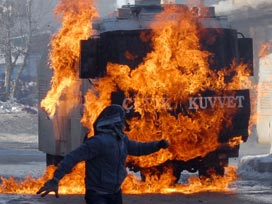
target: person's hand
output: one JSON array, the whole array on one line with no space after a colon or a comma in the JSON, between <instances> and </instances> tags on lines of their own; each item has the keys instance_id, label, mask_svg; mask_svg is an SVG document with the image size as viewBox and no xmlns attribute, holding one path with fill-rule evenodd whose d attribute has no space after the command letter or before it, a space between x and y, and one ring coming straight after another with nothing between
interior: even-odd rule
<instances>
[{"instance_id":1,"label":"person's hand","mask_svg":"<svg viewBox=\"0 0 272 204\"><path fill-rule=\"evenodd\" d=\"M158 144L159 148L161 149L161 148L165 149L169 147L169 142L167 140L163 139L159 141Z\"/></svg>"},{"instance_id":2,"label":"person's hand","mask_svg":"<svg viewBox=\"0 0 272 204\"><path fill-rule=\"evenodd\" d=\"M43 197L47 195L47 194L51 192L55 192L56 199L57 198L59 197L58 192L58 186L59 180L57 178L53 178L53 179L47 181L43 186L44 187L41 187L37 193L37 194L41 194L41 197Z\"/></svg>"}]
</instances>

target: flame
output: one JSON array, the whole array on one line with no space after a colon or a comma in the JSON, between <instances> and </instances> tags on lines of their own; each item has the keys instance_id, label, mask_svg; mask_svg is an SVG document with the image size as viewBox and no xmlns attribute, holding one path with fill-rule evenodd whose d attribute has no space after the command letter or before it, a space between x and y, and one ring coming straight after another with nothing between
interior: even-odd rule
<instances>
[{"instance_id":1,"label":"flame","mask_svg":"<svg viewBox=\"0 0 272 204\"><path fill-rule=\"evenodd\" d=\"M179 193L188 194L208 191L219 192L225 192L230 191L229 186L230 183L237 179L236 168L230 166L226 168L226 173L224 177L215 175L210 178L201 179L197 176L193 176L189 177L187 184L173 184L173 180L176 179L172 177L172 173L170 169L168 169L164 173L160 178L154 175L147 178L145 182L141 181L138 177L130 173L122 185L122 190L124 193L131 194L155 193L164 193L162 194Z\"/></svg>"},{"instance_id":2,"label":"flame","mask_svg":"<svg viewBox=\"0 0 272 204\"><path fill-rule=\"evenodd\" d=\"M247 65L233 63L230 68L226 68L216 73L209 69L208 58L211 54L200 49L199 28L200 27L195 18L191 13L183 8L172 6L167 6L162 14L158 15L156 20L151 26L154 32L153 37L154 51L149 53L143 63L139 65L136 69L131 71L128 66L116 64L108 64L107 70L108 75L96 83L96 88L102 95L97 96L94 91L90 90L86 96L87 103L85 106L86 113L83 118L83 124L92 129L85 121L94 121L97 115L90 115L88 110L97 110L99 104L108 105L110 102L110 93L118 88L124 91L127 97L130 97L131 90L135 93L134 98L136 111L141 115L141 120L133 119L129 122L131 130L127 133L131 139L142 141L150 141L165 138L169 140L172 147L166 150L162 150L152 155L140 157L129 157L128 162L132 162L141 167L149 167L160 164L166 161L175 159L186 161L199 156L203 157L208 153L217 149L220 145L218 142L218 136L221 129L221 119L230 116L229 110L216 109L205 112L201 111L190 117L180 114L176 116L168 113L177 107L172 107L173 102L178 101L182 103L192 95L208 89L216 91L223 90L233 90L240 89L242 81L246 81L247 85L250 86L248 79L249 74L246 72ZM235 73L230 83L225 83L225 77Z\"/></svg>"},{"instance_id":3,"label":"flame","mask_svg":"<svg viewBox=\"0 0 272 204\"><path fill-rule=\"evenodd\" d=\"M168 5L163 13L159 14L151 26L153 31L152 40L154 46L152 52L148 53L143 63L139 65L136 69L132 70L127 65L122 65L109 63L107 67L107 76L95 82L94 87L100 94L99 96L94 90L90 90L86 96L85 113L81 122L92 131L91 123L87 121L93 121L104 106L110 104L110 93L114 91L120 90L124 91L127 98L131 97L130 92L134 93L133 98L135 109L141 116L141 120L134 118L128 121L131 130L127 133L130 138L139 141L150 141L164 138L171 142L170 149L162 150L149 156L135 157L130 156L126 161L142 168L146 168L159 165L169 160L178 160L187 161L198 156L204 157L210 152L215 150L223 144L218 144L218 136L221 129L221 119L225 118L231 126L230 116L235 113L217 108L207 111L198 111L189 117L181 114L175 115L169 114L169 110L175 110L176 106L172 107L175 101L182 103L190 96L206 90L211 90L220 93L220 90L235 90L240 89L242 85L245 87L251 87L252 83L248 80L249 74L247 70L248 64L237 64L234 60L231 65L217 72L211 71L208 62L208 57L213 53L201 50L199 34L201 33L199 24L191 13L183 8L174 6ZM133 176L129 176L128 180L124 185L126 193L137 193L156 192L167 193L161 189L173 185L173 177L166 175L171 175L171 169L165 169L164 173L159 172L159 176L153 172L146 172L148 179L144 182L137 181ZM223 190L217 182L225 187L230 183L221 178L216 181L212 180L216 188ZM231 147L241 143L238 135L227 145ZM232 75L232 79L230 83L225 83L225 78ZM171 191L179 191L176 185ZM193 182L199 182L198 178L193 180ZM97 109L97 113L90 112ZM154 177L150 176L154 173ZM229 181L236 177L232 177ZM158 188L154 187L158 184Z\"/></svg>"},{"instance_id":4,"label":"flame","mask_svg":"<svg viewBox=\"0 0 272 204\"><path fill-rule=\"evenodd\" d=\"M268 42L264 43L263 43L260 48L258 55L261 59L262 58L269 54L270 54L270 52L271 44Z\"/></svg>"},{"instance_id":5,"label":"flame","mask_svg":"<svg viewBox=\"0 0 272 204\"><path fill-rule=\"evenodd\" d=\"M228 145L231 147L234 147L242 143L243 143L242 136L238 136L233 138L229 141Z\"/></svg>"},{"instance_id":6,"label":"flame","mask_svg":"<svg viewBox=\"0 0 272 204\"><path fill-rule=\"evenodd\" d=\"M67 109L70 110L79 102L76 96L78 95L80 84L78 67L80 50L80 40L88 38L93 32L91 22L98 15L93 5L93 0L86 0L82 1L74 0L62 0L57 6L55 10L55 14L62 18L62 26L58 33L53 36L51 43L50 64L53 70L53 76L51 82L51 88L41 103L41 107L45 109L49 116L53 117L62 99L70 102L70 107ZM73 94L71 94L71 90L74 90Z\"/></svg>"},{"instance_id":7,"label":"flame","mask_svg":"<svg viewBox=\"0 0 272 204\"><path fill-rule=\"evenodd\" d=\"M126 96L134 101L135 110L141 115L141 120L134 118L128 121L131 130L127 132L130 139L141 141L152 141L164 138L171 142L170 148L162 150L154 154L142 157L128 157L127 162L142 168L146 181L142 181L133 174L129 175L122 186L123 192L136 194L145 193L170 193L174 192L191 193L205 191L228 191L229 184L237 178L235 168L228 167L227 172L223 177L214 175L208 179L199 178L194 176L190 177L187 184L179 184L174 182L173 169L165 167L162 172L156 173L145 168L156 166L170 160L178 160L187 161L193 158L205 156L222 145L218 141L222 118L226 119L228 125L232 125L229 119L234 112L230 112L217 106L206 111L196 110L186 115L175 113L179 105L184 103L193 95L202 96L198 94L207 90L216 92L240 89L242 82L250 86L245 64L238 64L234 61L229 67L216 72L209 68L208 58L213 54L201 49L200 41L201 25L190 11L173 5L165 5L165 11L158 15L151 25L153 32L152 37L153 49L136 69L132 70L126 65L115 64L109 63L107 67L107 76L92 81L93 87L85 94L84 114L81 123L90 130L90 137L93 133L92 124L104 107L110 104L110 96L113 91L122 90ZM92 33L90 22L97 14L92 6L92 1L63 0L56 9L62 16L63 26L59 33L52 38L52 50L50 56L51 63L54 73L52 80L52 87L41 105L51 117L55 115L63 97L72 103L67 112L80 101L72 101L75 97L68 94L68 90L75 94L79 89L79 85L77 65L79 58L79 39L87 39ZM55 167L48 167L44 175L40 178L36 179L29 177L20 182L16 182L14 178L6 179L2 178L2 183L0 187L0 193L35 193L47 179L52 177ZM60 182L60 194L84 194L84 163L79 163L70 174L66 175ZM225 76L232 76L230 84L225 82ZM127 57L131 57L127 52ZM237 144L235 138L233 142Z\"/></svg>"},{"instance_id":8,"label":"flame","mask_svg":"<svg viewBox=\"0 0 272 204\"><path fill-rule=\"evenodd\" d=\"M36 193L48 179L52 178L56 167L52 165L53 166L48 166L43 176L37 179L32 177L31 175L27 176L24 180L18 181L14 178L12 177L8 179L1 177L0 180L2 181L0 187L0 193L11 194L36 194ZM59 187L59 193L62 194L82 194L85 192L84 183L84 176L85 164L86 163L82 162L78 164L77 164L71 173L66 175L60 182Z\"/></svg>"},{"instance_id":9,"label":"flame","mask_svg":"<svg viewBox=\"0 0 272 204\"><path fill-rule=\"evenodd\" d=\"M55 8L55 15L62 20L62 26L57 34L53 36L51 41L50 64L53 71L53 76L51 82L51 87L46 96L41 102L41 106L51 118L61 116L68 116L73 107L75 107L80 101L79 92L80 84L78 67L80 50L80 40L87 38L95 32L92 29L91 21L99 15L93 5L93 0L86 0L82 1L76 0L61 0ZM36 179L30 176L21 181L17 181L13 178L6 179L1 177L2 182L0 189L0 193L14 193L35 194L45 181L52 177L55 167L49 166L44 175L40 178ZM84 164L79 164L72 173L66 176L60 183L60 194L71 193L80 193L84 192ZM74 178L71 181L70 177Z\"/></svg>"},{"instance_id":10,"label":"flame","mask_svg":"<svg viewBox=\"0 0 272 204\"><path fill-rule=\"evenodd\" d=\"M209 191L218 192L225 192L230 191L229 186L230 183L237 179L236 168L230 166L226 168L226 172L224 176L217 176L215 175L210 178L201 179L196 176L191 176L186 184L178 184L180 183L173 184L174 179L172 175L171 169L167 169L164 174L159 177L152 175L147 177L145 182L141 181L141 179L134 174L129 174L125 180L122 186L122 191L126 194L158 193L168 194L176 192L186 194ZM1 184L0 185L0 194L30 194L32 195L36 193L48 179L52 178L54 172L56 168L55 166L48 166L43 176L37 179L31 176L27 176L24 180L19 180L19 181L12 177L8 179L0 177ZM84 194L85 192L84 181L85 163L81 162L75 166L72 172L68 174L60 181L59 188L59 194Z\"/></svg>"}]
</instances>

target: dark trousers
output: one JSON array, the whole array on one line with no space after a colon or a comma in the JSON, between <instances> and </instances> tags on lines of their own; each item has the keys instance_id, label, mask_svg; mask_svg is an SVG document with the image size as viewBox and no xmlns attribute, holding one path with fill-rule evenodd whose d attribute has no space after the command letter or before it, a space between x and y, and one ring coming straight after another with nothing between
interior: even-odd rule
<instances>
[{"instance_id":1,"label":"dark trousers","mask_svg":"<svg viewBox=\"0 0 272 204\"><path fill-rule=\"evenodd\" d=\"M94 191L90 190L86 190L85 198L86 204L122 204L122 194L121 190L116 193L112 194L100 194Z\"/></svg>"}]
</instances>

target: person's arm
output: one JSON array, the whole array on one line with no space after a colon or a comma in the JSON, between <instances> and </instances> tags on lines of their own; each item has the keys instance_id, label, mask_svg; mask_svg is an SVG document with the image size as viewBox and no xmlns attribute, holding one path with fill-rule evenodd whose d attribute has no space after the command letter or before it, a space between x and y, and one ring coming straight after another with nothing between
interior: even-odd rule
<instances>
[{"instance_id":1,"label":"person's arm","mask_svg":"<svg viewBox=\"0 0 272 204\"><path fill-rule=\"evenodd\" d=\"M92 158L98 155L101 148L100 147L99 141L96 137L92 137L94 138L91 138L82 144L76 149L65 156L64 158L60 163L54 174L54 178L58 179L58 180L62 179L65 174L69 173L76 164L82 161L84 161Z\"/></svg>"},{"instance_id":2,"label":"person's arm","mask_svg":"<svg viewBox=\"0 0 272 204\"><path fill-rule=\"evenodd\" d=\"M58 188L59 180L63 178L65 174L69 173L74 166L78 163L86 160L91 159L99 154L100 150L102 149L98 139L96 137L92 137L81 145L76 149L65 156L63 160L60 163L58 167L54 173L54 177L46 182L43 187L41 187L37 193L37 194L41 194L42 197L46 196L51 191L55 192L56 197L60 197L58 195Z\"/></svg>"},{"instance_id":3,"label":"person's arm","mask_svg":"<svg viewBox=\"0 0 272 204\"><path fill-rule=\"evenodd\" d=\"M160 150L161 148L166 149L164 148L168 148L169 144L167 140L163 139L158 141L146 142L139 142L131 140L128 139L128 154L133 156L137 156L146 155L153 153Z\"/></svg>"}]
</instances>

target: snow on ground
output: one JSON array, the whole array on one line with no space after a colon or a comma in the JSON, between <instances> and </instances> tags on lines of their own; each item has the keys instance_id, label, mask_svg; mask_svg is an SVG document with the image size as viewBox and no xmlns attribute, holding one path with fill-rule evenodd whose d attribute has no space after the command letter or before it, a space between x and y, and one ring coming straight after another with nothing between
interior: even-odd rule
<instances>
[{"instance_id":1,"label":"snow on ground","mask_svg":"<svg viewBox=\"0 0 272 204\"><path fill-rule=\"evenodd\" d=\"M258 155L250 156L252 155L242 157L238 165L238 173L241 179L266 181L270 180L270 181L272 185L272 154L265 154L263 155Z\"/></svg>"},{"instance_id":2,"label":"snow on ground","mask_svg":"<svg viewBox=\"0 0 272 204\"><path fill-rule=\"evenodd\" d=\"M252 135L248 138L247 143L241 144L240 148L239 157L237 162L237 166L238 170L237 172L240 179L241 180L246 180L251 182L256 181L267 183L271 185L272 185L272 154L270 154L270 144L259 144L257 141L258 139L253 129Z\"/></svg>"},{"instance_id":3,"label":"snow on ground","mask_svg":"<svg viewBox=\"0 0 272 204\"><path fill-rule=\"evenodd\" d=\"M1 115L3 113L20 113L24 112L33 113L31 114L37 113L37 112L36 108L27 106L22 104L20 104L15 101L8 101L6 102L0 101L0 111Z\"/></svg>"},{"instance_id":4,"label":"snow on ground","mask_svg":"<svg viewBox=\"0 0 272 204\"><path fill-rule=\"evenodd\" d=\"M7 103L0 102L0 176L8 177L13 176L17 178L23 178L29 175L31 175L36 178L42 175L46 167L45 155L46 154L38 150L38 116L35 108L23 106L14 102L5 102ZM269 153L270 145L264 145L258 144L256 136L253 134L246 143L241 144L239 158L234 158L230 159L230 164L238 167L238 174L241 181L239 185L256 185L259 181L264 181L272 183L272 155L267 153Z\"/></svg>"},{"instance_id":5,"label":"snow on ground","mask_svg":"<svg viewBox=\"0 0 272 204\"><path fill-rule=\"evenodd\" d=\"M45 154L38 150L38 118L37 111L35 108L22 105L12 101L4 102L0 102L0 176L6 177L10 177L23 178L27 175L31 175L36 178L43 174L46 165L45 160Z\"/></svg>"}]
</instances>

